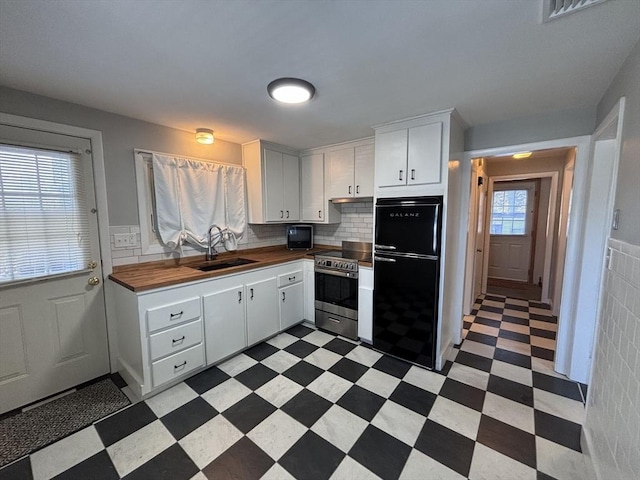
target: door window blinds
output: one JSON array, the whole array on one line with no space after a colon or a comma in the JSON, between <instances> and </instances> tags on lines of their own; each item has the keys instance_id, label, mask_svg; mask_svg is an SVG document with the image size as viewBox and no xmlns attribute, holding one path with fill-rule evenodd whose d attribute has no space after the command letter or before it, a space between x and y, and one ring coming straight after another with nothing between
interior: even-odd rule
<instances>
[{"instance_id":1,"label":"door window blinds","mask_svg":"<svg viewBox=\"0 0 640 480\"><path fill-rule=\"evenodd\" d=\"M243 167L226 165L169 156L154 153L152 160L158 234L163 243L174 250L186 242L203 248L207 245L209 228L213 223L223 229L229 229L238 239L244 235L246 227L245 175Z\"/></svg>"},{"instance_id":2,"label":"door window blinds","mask_svg":"<svg viewBox=\"0 0 640 480\"><path fill-rule=\"evenodd\" d=\"M85 269L91 254L90 236L82 160L78 154L12 146L0 144L0 284L20 280L71 272Z\"/></svg>"}]
</instances>

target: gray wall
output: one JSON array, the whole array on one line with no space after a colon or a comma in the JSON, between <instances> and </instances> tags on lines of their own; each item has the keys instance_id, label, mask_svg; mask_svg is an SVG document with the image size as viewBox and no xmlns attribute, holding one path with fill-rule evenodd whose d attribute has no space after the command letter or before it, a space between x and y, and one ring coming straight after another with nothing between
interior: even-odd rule
<instances>
[{"instance_id":1,"label":"gray wall","mask_svg":"<svg viewBox=\"0 0 640 480\"><path fill-rule=\"evenodd\" d=\"M640 223L639 219L640 199L640 42L638 42L603 96L597 107L597 120L598 124L602 121L622 96L626 96L626 101L622 139L622 148L616 189L615 208L620 209L620 216L619 229L612 232L611 237L631 244L640 245Z\"/></svg>"},{"instance_id":2,"label":"gray wall","mask_svg":"<svg viewBox=\"0 0 640 480\"><path fill-rule=\"evenodd\" d=\"M487 124L471 127L465 131L465 151L520 144L586 135L592 134L595 128L596 111L595 107L559 111L532 116L518 118L506 121Z\"/></svg>"},{"instance_id":3,"label":"gray wall","mask_svg":"<svg viewBox=\"0 0 640 480\"><path fill-rule=\"evenodd\" d=\"M139 225L137 202L133 148L139 148L208 159L230 163L241 164L241 145L218 140L212 145L201 145L194 141L194 133L175 129L83 106L0 86L0 112L28 117L95 130L102 131L110 225Z\"/></svg>"}]
</instances>

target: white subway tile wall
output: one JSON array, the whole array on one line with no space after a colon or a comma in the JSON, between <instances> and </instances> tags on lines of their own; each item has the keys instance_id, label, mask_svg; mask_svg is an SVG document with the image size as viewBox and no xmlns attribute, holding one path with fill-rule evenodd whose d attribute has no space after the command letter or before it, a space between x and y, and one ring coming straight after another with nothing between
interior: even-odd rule
<instances>
[{"instance_id":1,"label":"white subway tile wall","mask_svg":"<svg viewBox=\"0 0 640 480\"><path fill-rule=\"evenodd\" d=\"M640 466L640 246L610 239L608 245L611 250L610 268L605 271L605 281L594 364L594 370L587 402L585 429L590 454L600 479L637 479Z\"/></svg>"},{"instance_id":2,"label":"white subway tile wall","mask_svg":"<svg viewBox=\"0 0 640 480\"><path fill-rule=\"evenodd\" d=\"M314 243L340 246L343 240L373 242L373 202L359 202L342 205L342 223L334 225L314 225ZM178 253L153 254L143 255L140 246L140 228L137 224L128 226L110 226L110 242L112 262L113 266L139 263L180 257ZM248 225L248 234L246 243L242 243L238 246L239 250L279 245L285 245L285 225L281 224L269 225L255 225ZM135 234L136 242L130 246L116 246L115 234ZM204 251L185 251L184 256L202 255Z\"/></svg>"},{"instance_id":3,"label":"white subway tile wall","mask_svg":"<svg viewBox=\"0 0 640 480\"><path fill-rule=\"evenodd\" d=\"M343 240L352 241L373 242L373 202L364 202L346 203L341 206L342 210L341 223L329 225L314 225L314 244L320 244L340 246Z\"/></svg>"}]
</instances>

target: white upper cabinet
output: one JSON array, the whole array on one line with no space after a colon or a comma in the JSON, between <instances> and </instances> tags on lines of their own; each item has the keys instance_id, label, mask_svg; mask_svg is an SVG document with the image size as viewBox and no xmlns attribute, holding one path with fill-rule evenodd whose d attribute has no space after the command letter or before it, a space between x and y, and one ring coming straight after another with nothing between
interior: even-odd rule
<instances>
[{"instance_id":1,"label":"white upper cabinet","mask_svg":"<svg viewBox=\"0 0 640 480\"><path fill-rule=\"evenodd\" d=\"M436 184L441 182L442 156L442 121L377 133L375 145L376 153L376 187L386 187L427 184Z\"/></svg>"},{"instance_id":2,"label":"white upper cabinet","mask_svg":"<svg viewBox=\"0 0 640 480\"><path fill-rule=\"evenodd\" d=\"M300 221L300 173L299 160L295 152L287 148L259 140L247 144L243 144L243 163L246 169L247 179L249 217L249 223L288 223Z\"/></svg>"},{"instance_id":3,"label":"white upper cabinet","mask_svg":"<svg viewBox=\"0 0 640 480\"><path fill-rule=\"evenodd\" d=\"M326 167L323 152L301 156L300 162L301 170L301 219L303 222L318 223L339 223L341 219L341 213L339 207L329 203L328 198L325 192L325 173Z\"/></svg>"},{"instance_id":4,"label":"white upper cabinet","mask_svg":"<svg viewBox=\"0 0 640 480\"><path fill-rule=\"evenodd\" d=\"M369 197L373 196L374 156L374 147L373 142L367 141L351 146L343 145L330 150L327 154L330 175L329 198L350 198Z\"/></svg>"}]
</instances>

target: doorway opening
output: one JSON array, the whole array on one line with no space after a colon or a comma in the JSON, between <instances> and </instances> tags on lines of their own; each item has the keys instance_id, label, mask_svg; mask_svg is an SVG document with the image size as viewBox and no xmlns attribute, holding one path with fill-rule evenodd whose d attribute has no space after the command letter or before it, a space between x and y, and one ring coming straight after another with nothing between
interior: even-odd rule
<instances>
[{"instance_id":1,"label":"doorway opening","mask_svg":"<svg viewBox=\"0 0 640 480\"><path fill-rule=\"evenodd\" d=\"M480 333L489 321L499 321L502 326L497 334L504 350L532 356L541 369L553 373L558 325L557 318L561 300L574 167L576 151L574 146L533 151L527 159L514 159L512 155L490 156L472 159L471 170L467 260L463 338L470 332Z\"/></svg>"}]
</instances>

